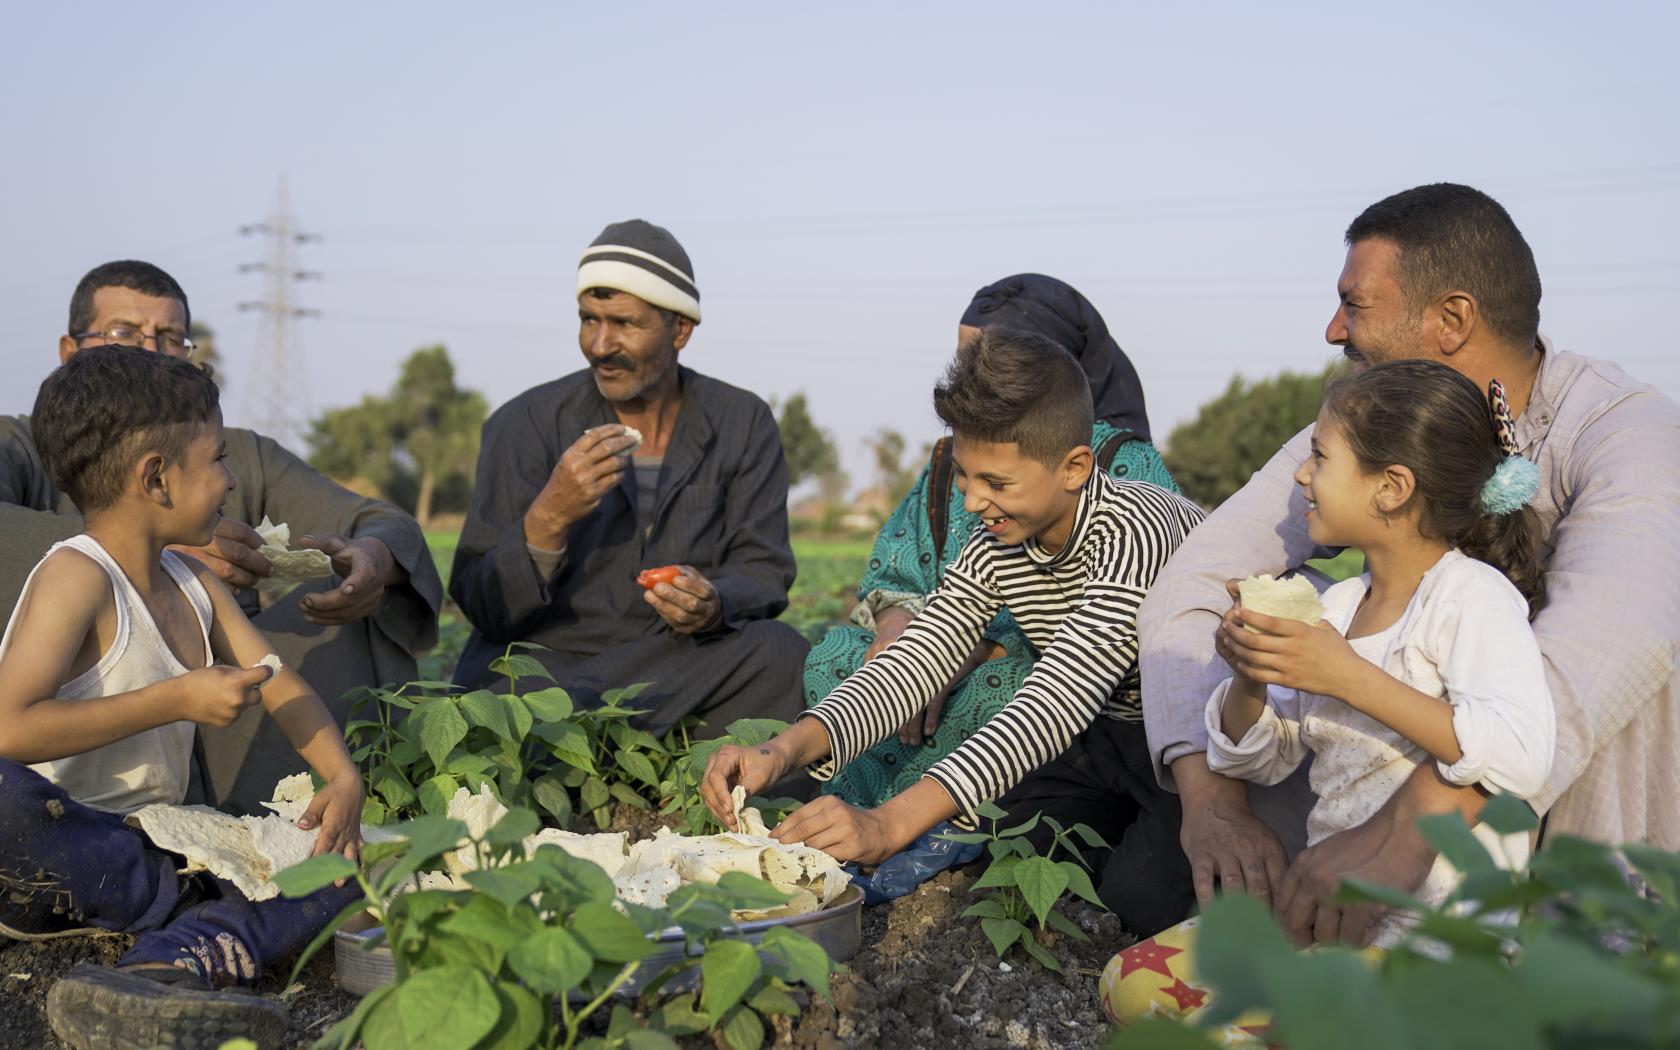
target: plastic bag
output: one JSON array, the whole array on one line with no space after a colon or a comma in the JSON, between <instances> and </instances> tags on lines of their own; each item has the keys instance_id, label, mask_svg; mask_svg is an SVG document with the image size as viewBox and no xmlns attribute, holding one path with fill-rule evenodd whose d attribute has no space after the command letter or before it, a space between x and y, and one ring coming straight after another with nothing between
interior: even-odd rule
<instances>
[{"instance_id":1,"label":"plastic bag","mask_svg":"<svg viewBox=\"0 0 1680 1050\"><path fill-rule=\"evenodd\" d=\"M915 840L910 847L881 863L868 875L855 871L851 874L852 881L864 892L866 904L874 905L905 895L940 872L976 859L982 851L983 843L963 844L940 837L958 830L948 821L936 825Z\"/></svg>"}]
</instances>

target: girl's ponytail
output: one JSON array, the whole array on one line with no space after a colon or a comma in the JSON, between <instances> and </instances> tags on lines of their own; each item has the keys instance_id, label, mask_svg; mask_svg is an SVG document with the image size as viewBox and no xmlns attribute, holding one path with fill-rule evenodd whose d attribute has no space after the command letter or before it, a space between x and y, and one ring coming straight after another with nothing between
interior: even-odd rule
<instances>
[{"instance_id":1,"label":"girl's ponytail","mask_svg":"<svg viewBox=\"0 0 1680 1050\"><path fill-rule=\"evenodd\" d=\"M1463 553L1494 566L1508 578L1528 602L1530 619L1537 615L1545 601L1544 576L1541 563L1542 530L1537 515L1531 507L1523 506L1514 512L1504 513L1484 512L1460 540L1458 546Z\"/></svg>"}]
</instances>

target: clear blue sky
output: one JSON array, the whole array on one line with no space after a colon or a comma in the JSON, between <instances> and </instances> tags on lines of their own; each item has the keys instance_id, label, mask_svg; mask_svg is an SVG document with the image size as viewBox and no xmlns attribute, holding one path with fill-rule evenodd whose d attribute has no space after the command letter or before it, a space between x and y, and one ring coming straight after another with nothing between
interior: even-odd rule
<instances>
[{"instance_id":1,"label":"clear blue sky","mask_svg":"<svg viewBox=\"0 0 1680 1050\"><path fill-rule=\"evenodd\" d=\"M706 319L683 356L688 365L776 398L804 389L858 482L869 480L864 437L892 425L918 445L937 431L928 396L971 292L1004 274L1033 269L1066 278L1095 301L1141 373L1158 433L1187 418L1231 377L1321 366L1344 225L1367 203L1412 184L1447 179L1480 185L1506 204L1535 249L1544 283L1543 328L1560 346L1613 360L1672 395L1680 395L1680 170L1679 6L1673 4L1007 5L288 5L43 3L7 13L0 221L1 412L26 411L53 357L73 282L94 263L131 255L156 261L180 279L228 358L230 423L250 419L257 319L234 308L261 293L260 279L236 271L262 247L236 230L267 215L283 172L300 219L327 238L300 257L326 279L303 290L323 316L298 328L315 410L386 388L408 351L439 340L492 403L579 366L573 297L576 256L604 223L637 215L670 227L694 258Z\"/></svg>"}]
</instances>

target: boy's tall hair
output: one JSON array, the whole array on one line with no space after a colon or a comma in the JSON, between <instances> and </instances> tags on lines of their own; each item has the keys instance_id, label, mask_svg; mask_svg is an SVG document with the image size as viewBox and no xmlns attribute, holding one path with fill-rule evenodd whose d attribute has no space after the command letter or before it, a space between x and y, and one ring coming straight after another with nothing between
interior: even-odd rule
<instances>
[{"instance_id":1,"label":"boy's tall hair","mask_svg":"<svg viewBox=\"0 0 1680 1050\"><path fill-rule=\"evenodd\" d=\"M933 392L934 408L940 419L958 436L975 441L1016 444L1021 454L1048 466L1055 467L1070 450L1090 442L1093 419L1092 401L1087 378L1076 358L1058 344L1036 333L988 326L976 340L964 345Z\"/></svg>"},{"instance_id":2,"label":"boy's tall hair","mask_svg":"<svg viewBox=\"0 0 1680 1050\"><path fill-rule=\"evenodd\" d=\"M135 347L108 345L77 351L41 384L31 417L31 426L42 460L55 485L71 497L83 514L113 505L121 496L128 471L144 452L159 451L169 463L178 462L201 427L215 420L219 411L219 391L210 376L190 362Z\"/></svg>"},{"instance_id":3,"label":"boy's tall hair","mask_svg":"<svg viewBox=\"0 0 1680 1050\"><path fill-rule=\"evenodd\" d=\"M1483 487L1507 455L1500 446L1489 401L1473 382L1450 367L1433 361L1403 360L1383 364L1335 381L1326 389L1325 408L1341 424L1348 445L1365 472L1376 472L1395 464L1407 467L1415 477L1420 531L1427 537L1451 543L1465 554L1491 564L1505 574L1529 602L1531 619L1546 600L1540 554L1542 538L1540 523L1531 506L1506 515L1488 513L1480 501Z\"/></svg>"}]
</instances>

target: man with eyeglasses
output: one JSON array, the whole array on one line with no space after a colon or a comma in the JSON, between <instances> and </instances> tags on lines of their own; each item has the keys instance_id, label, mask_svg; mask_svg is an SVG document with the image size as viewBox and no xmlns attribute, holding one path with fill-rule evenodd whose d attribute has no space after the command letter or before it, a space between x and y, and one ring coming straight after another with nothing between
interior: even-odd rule
<instances>
[{"instance_id":1,"label":"man with eyeglasses","mask_svg":"<svg viewBox=\"0 0 1680 1050\"><path fill-rule=\"evenodd\" d=\"M346 694L356 688L415 678L417 656L435 643L441 585L418 523L392 505L359 496L333 482L273 440L245 429L226 429L227 464L237 480L210 545L185 549L234 589L248 615L270 640L285 665L301 673L343 724L347 711ZM106 344L131 345L190 360L193 353L187 296L172 276L146 261L117 261L94 268L78 284L71 299L68 330L57 346L61 362L83 349ZM36 449L27 417L0 417L0 617L8 621L30 570L53 544L80 531L82 519L68 498L53 487ZM209 790L225 808L258 812L279 778L304 769L275 723L256 706L227 729L200 728ZM290 524L295 544L325 550L332 558L335 577L302 585L264 607L254 586L273 572L253 524L265 517Z\"/></svg>"}]
</instances>

